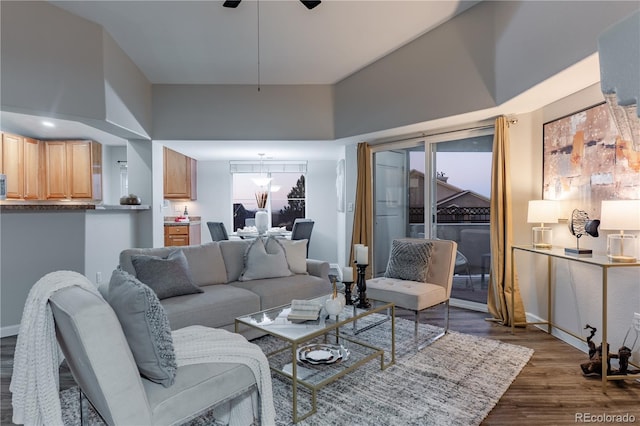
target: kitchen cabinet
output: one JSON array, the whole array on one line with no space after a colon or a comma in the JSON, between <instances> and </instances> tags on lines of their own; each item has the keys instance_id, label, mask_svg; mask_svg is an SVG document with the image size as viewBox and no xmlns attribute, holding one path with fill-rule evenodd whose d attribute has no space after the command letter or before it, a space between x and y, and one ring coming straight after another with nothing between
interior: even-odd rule
<instances>
[{"instance_id":1,"label":"kitchen cabinet","mask_svg":"<svg viewBox=\"0 0 640 426\"><path fill-rule=\"evenodd\" d=\"M2 133L2 171L7 177L7 199L36 199L40 198L41 178L41 143L37 140L7 133Z\"/></svg>"},{"instance_id":2,"label":"kitchen cabinet","mask_svg":"<svg viewBox=\"0 0 640 426\"><path fill-rule=\"evenodd\" d=\"M164 232L165 246L176 246L197 245L201 243L200 231L201 233L200 224L192 224L170 225L164 225Z\"/></svg>"},{"instance_id":3,"label":"kitchen cabinet","mask_svg":"<svg viewBox=\"0 0 640 426\"><path fill-rule=\"evenodd\" d=\"M164 177L163 182L165 199L197 200L197 161L189 157L165 147L164 150Z\"/></svg>"},{"instance_id":4,"label":"kitchen cabinet","mask_svg":"<svg viewBox=\"0 0 640 426\"><path fill-rule=\"evenodd\" d=\"M102 151L101 144L93 141L44 141L45 171L45 199L89 199L98 200L102 199Z\"/></svg>"}]
</instances>

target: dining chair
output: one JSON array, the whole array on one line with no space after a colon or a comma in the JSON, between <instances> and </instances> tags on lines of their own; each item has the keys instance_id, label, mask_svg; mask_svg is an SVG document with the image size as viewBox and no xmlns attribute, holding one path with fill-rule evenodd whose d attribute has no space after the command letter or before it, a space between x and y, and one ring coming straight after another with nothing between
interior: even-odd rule
<instances>
[{"instance_id":1,"label":"dining chair","mask_svg":"<svg viewBox=\"0 0 640 426\"><path fill-rule=\"evenodd\" d=\"M308 257L310 241L311 236L315 221L308 219L296 218L298 219L295 219L292 227L291 240L298 240L307 239L307 257Z\"/></svg>"},{"instance_id":2,"label":"dining chair","mask_svg":"<svg viewBox=\"0 0 640 426\"><path fill-rule=\"evenodd\" d=\"M208 227L213 241L220 241L229 239L228 234L225 227L223 222L207 222Z\"/></svg>"}]
</instances>

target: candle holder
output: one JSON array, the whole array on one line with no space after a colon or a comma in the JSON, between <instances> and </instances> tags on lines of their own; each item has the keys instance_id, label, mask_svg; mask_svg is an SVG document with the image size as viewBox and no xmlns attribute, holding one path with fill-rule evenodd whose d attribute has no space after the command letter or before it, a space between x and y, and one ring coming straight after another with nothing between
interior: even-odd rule
<instances>
[{"instance_id":1,"label":"candle holder","mask_svg":"<svg viewBox=\"0 0 640 426\"><path fill-rule=\"evenodd\" d=\"M352 292L353 281L342 281L345 286L344 292L345 292L346 305L353 305Z\"/></svg>"},{"instance_id":2,"label":"candle holder","mask_svg":"<svg viewBox=\"0 0 640 426\"><path fill-rule=\"evenodd\" d=\"M366 283L365 274L368 264L356 264L357 268L357 284L358 292L357 303L356 307L365 309L371 307L366 295Z\"/></svg>"}]
</instances>

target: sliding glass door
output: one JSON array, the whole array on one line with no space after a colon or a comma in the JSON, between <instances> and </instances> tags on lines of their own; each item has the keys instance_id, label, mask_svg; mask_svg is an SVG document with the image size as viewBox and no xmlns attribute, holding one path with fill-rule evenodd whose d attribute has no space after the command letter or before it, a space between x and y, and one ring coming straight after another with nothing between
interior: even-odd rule
<instances>
[{"instance_id":1,"label":"sliding glass door","mask_svg":"<svg viewBox=\"0 0 640 426\"><path fill-rule=\"evenodd\" d=\"M373 276L380 276L384 274L388 260L392 239L399 238L424 236L424 143L420 142L411 146L405 147L399 146L392 149L379 148L373 152L374 198L373 253ZM417 175L423 176L418 180Z\"/></svg>"},{"instance_id":2,"label":"sliding glass door","mask_svg":"<svg viewBox=\"0 0 640 426\"><path fill-rule=\"evenodd\" d=\"M373 146L374 211L373 242L373 276L382 276L385 271L392 240L405 237L450 239L459 243L452 295L462 305L472 308L485 309L486 304L490 259L489 232L490 188L493 134L491 129L456 132L409 141Z\"/></svg>"}]
</instances>

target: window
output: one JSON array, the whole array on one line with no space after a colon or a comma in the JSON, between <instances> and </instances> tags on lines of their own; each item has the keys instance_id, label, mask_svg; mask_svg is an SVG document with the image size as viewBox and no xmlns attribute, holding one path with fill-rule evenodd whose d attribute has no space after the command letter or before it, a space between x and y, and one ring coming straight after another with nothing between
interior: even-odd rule
<instances>
[{"instance_id":1,"label":"window","mask_svg":"<svg viewBox=\"0 0 640 426\"><path fill-rule=\"evenodd\" d=\"M256 197L256 192L266 192L268 196L265 208L269 214L269 227L286 227L287 230L291 230L294 220L306 217L306 162L265 162L261 163L253 162L232 162L231 167L233 187L232 191L233 203L233 216L234 230L254 225L255 212L259 209ZM259 178L271 178L267 185L259 186L253 181Z\"/></svg>"}]
</instances>

